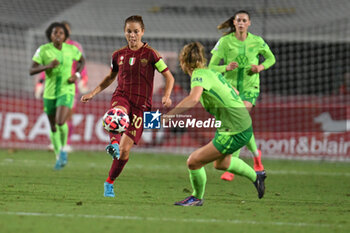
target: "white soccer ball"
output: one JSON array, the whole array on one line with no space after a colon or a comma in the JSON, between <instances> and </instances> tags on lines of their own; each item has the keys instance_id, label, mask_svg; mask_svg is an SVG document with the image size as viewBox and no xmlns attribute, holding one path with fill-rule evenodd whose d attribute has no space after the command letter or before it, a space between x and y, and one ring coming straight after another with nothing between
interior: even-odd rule
<instances>
[{"instance_id":1,"label":"white soccer ball","mask_svg":"<svg viewBox=\"0 0 350 233\"><path fill-rule=\"evenodd\" d=\"M130 124L129 117L122 109L116 108L112 108L107 111L103 117L103 127L109 132L118 134L121 133L125 132L129 125Z\"/></svg>"}]
</instances>

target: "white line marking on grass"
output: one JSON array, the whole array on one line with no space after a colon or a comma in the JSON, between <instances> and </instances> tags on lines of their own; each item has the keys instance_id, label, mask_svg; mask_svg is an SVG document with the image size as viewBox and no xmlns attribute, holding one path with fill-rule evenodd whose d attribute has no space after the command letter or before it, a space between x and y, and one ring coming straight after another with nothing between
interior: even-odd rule
<instances>
[{"instance_id":1,"label":"white line marking on grass","mask_svg":"<svg viewBox=\"0 0 350 233\"><path fill-rule=\"evenodd\" d=\"M309 176L313 175L322 176L343 176L350 177L350 173L346 172L310 172L306 171L288 170L267 170L267 174L278 175L304 175ZM10 159L4 159L0 164L0 166L17 166L40 167L53 167L54 159L51 165L45 161L27 160L23 160L19 163L14 161ZM128 164L128 169L133 168L151 170L183 170L187 172L186 165L176 166L172 166L164 164L165 165L149 165L151 166L140 164ZM103 165L98 164L92 162L88 163L75 163L71 166L80 167L85 167L87 168L92 167L96 168L109 169L109 164ZM215 169L212 167L208 166L207 169Z\"/></svg>"},{"instance_id":2,"label":"white line marking on grass","mask_svg":"<svg viewBox=\"0 0 350 233\"><path fill-rule=\"evenodd\" d=\"M111 219L124 220L147 221L174 222L180 222L203 223L218 223L241 224L266 225L286 226L299 227L318 227L316 228L325 227L337 227L341 229L342 225L323 224L319 224L300 222L270 222L266 221L262 222L246 220L233 220L227 219L229 220L217 219L192 219L170 218L144 217L140 216L125 216L103 215L74 214L54 213L42 213L20 212L0 212L0 215L24 216L45 217L49 217L72 218L78 218L101 219ZM182 206L177 208L183 208Z\"/></svg>"}]
</instances>

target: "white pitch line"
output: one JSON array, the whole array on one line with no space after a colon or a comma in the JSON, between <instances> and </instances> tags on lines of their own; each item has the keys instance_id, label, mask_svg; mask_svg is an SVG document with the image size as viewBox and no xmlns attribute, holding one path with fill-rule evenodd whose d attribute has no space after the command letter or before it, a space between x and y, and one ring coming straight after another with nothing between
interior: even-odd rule
<instances>
[{"instance_id":1,"label":"white pitch line","mask_svg":"<svg viewBox=\"0 0 350 233\"><path fill-rule=\"evenodd\" d=\"M170 218L144 217L140 216L126 216L104 215L97 215L79 214L73 215L75 214L53 213L44 213L22 212L0 212L0 215L23 216L46 217L74 218L104 219L128 220L141 221L147 221L170 222L181 222L188 223L186 222L197 223L218 223L241 224L264 225L286 226L299 227L318 227L316 228L325 227L334 227L341 228L343 225L319 224L300 222L270 222L266 221L262 222L245 220L234 220L226 219L228 220L218 219L192 219ZM185 208L183 207L177 207L180 208ZM186 208L191 208L190 206Z\"/></svg>"},{"instance_id":2,"label":"white pitch line","mask_svg":"<svg viewBox=\"0 0 350 233\"><path fill-rule=\"evenodd\" d=\"M350 177L350 173L346 172L310 172L306 171L288 170L267 170L267 174L280 175L304 175L308 176L312 175L323 176L343 176ZM0 166L7 166L12 165L17 166L40 167L53 167L53 162L52 164L42 161L39 162L34 160L23 160L19 163L11 159L4 159L0 164ZM151 166L140 164L128 164L128 168L133 168L151 170L183 170L187 172L186 165L175 166L165 165L167 164L161 165L151 165ZM109 169L109 164L103 165L98 165L95 163L74 163L74 166L85 167L104 168ZM215 169L209 165L206 169Z\"/></svg>"}]
</instances>

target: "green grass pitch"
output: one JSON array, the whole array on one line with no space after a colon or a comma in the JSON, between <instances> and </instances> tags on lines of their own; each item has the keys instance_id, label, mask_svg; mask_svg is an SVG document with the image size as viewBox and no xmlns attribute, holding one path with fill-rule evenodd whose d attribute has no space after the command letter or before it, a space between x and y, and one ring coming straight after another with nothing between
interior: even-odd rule
<instances>
[{"instance_id":1,"label":"green grass pitch","mask_svg":"<svg viewBox=\"0 0 350 233\"><path fill-rule=\"evenodd\" d=\"M190 195L191 188L186 167L187 156L177 156L162 154L149 154L133 153L125 169L115 184L116 198L103 198L103 183L107 176L111 161L108 155L102 152L75 152L70 154L68 166L60 171L53 171L54 159L52 152L44 151L22 150L16 151L0 150L0 233L36 233L47 232L52 233L103 232L138 232L142 233L171 232L189 232L194 233L217 232L243 232L247 233L270 232L316 232L350 232L350 163L279 160L263 160L267 173L265 198L259 200L254 186L248 179L236 176L233 182L226 182L219 179L222 172L215 170L211 164L206 167L208 179L204 207L184 207L174 206L173 203ZM252 165L252 160L245 157L245 161Z\"/></svg>"}]
</instances>

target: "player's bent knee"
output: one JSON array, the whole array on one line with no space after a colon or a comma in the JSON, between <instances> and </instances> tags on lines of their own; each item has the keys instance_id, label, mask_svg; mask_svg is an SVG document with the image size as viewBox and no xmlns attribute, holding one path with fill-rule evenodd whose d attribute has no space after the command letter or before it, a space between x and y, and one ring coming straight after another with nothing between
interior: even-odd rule
<instances>
[{"instance_id":1,"label":"player's bent knee","mask_svg":"<svg viewBox=\"0 0 350 233\"><path fill-rule=\"evenodd\" d=\"M201 165L200 161L197 160L190 156L187 161L187 165L190 170L194 170L198 169L202 167L202 163Z\"/></svg>"},{"instance_id":2,"label":"player's bent knee","mask_svg":"<svg viewBox=\"0 0 350 233\"><path fill-rule=\"evenodd\" d=\"M130 149L124 147L120 147L120 158L124 160L129 158Z\"/></svg>"}]
</instances>

